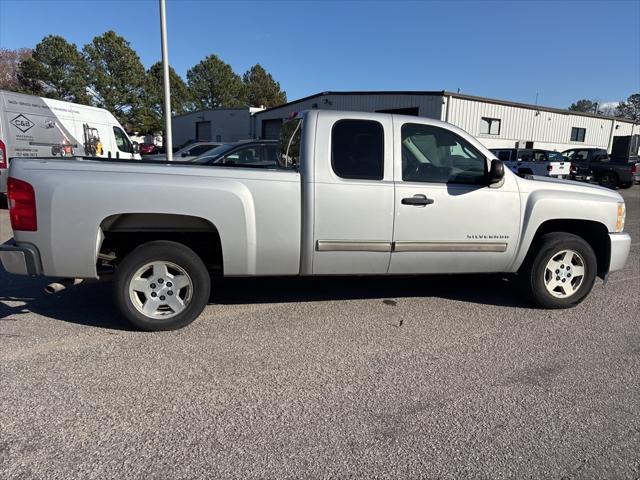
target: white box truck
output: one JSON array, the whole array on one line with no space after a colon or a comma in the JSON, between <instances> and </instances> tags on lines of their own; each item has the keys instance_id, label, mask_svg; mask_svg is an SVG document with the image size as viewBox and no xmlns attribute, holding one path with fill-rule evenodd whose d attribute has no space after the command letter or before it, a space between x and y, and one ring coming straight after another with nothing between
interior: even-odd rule
<instances>
[{"instance_id":1,"label":"white box truck","mask_svg":"<svg viewBox=\"0 0 640 480\"><path fill-rule=\"evenodd\" d=\"M132 142L117 119L108 110L63 101L0 90L0 193L6 193L7 186L8 166L10 159L20 157L96 157L120 159L140 159L137 149L137 145Z\"/></svg>"}]
</instances>

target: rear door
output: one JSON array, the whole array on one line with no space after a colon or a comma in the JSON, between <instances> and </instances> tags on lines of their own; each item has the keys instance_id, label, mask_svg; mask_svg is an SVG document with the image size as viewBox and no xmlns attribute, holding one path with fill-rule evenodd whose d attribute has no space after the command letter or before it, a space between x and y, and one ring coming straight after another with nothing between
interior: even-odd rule
<instances>
[{"instance_id":1,"label":"rear door","mask_svg":"<svg viewBox=\"0 0 640 480\"><path fill-rule=\"evenodd\" d=\"M395 150L395 176L396 180L394 242L389 273L461 273L505 271L514 258L518 241L520 210L519 194L515 176L506 174L502 184L488 186L486 179L488 159L467 139L460 134L445 127L397 119L394 126Z\"/></svg>"},{"instance_id":2,"label":"rear door","mask_svg":"<svg viewBox=\"0 0 640 480\"><path fill-rule=\"evenodd\" d=\"M387 272L390 258L393 224L394 187L393 180L393 144L391 116L370 114L334 114L330 111L318 116L316 138L330 140L317 142L315 155L314 210L314 249L312 270L314 274L382 274Z\"/></svg>"}]
</instances>

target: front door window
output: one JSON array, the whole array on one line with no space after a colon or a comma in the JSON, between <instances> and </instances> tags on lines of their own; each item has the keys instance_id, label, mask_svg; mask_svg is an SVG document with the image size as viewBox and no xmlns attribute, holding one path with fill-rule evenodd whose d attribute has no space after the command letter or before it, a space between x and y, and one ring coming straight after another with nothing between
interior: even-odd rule
<instances>
[{"instance_id":1,"label":"front door window","mask_svg":"<svg viewBox=\"0 0 640 480\"><path fill-rule=\"evenodd\" d=\"M467 142L453 132L442 128L429 125L407 123L402 126L402 177L403 181L438 183L483 184L486 178L486 158Z\"/></svg>"},{"instance_id":2,"label":"front door window","mask_svg":"<svg viewBox=\"0 0 640 480\"><path fill-rule=\"evenodd\" d=\"M117 147L119 151L129 153L133 153L133 146L129 139L123 130L118 127L113 126L113 129Z\"/></svg>"}]
</instances>

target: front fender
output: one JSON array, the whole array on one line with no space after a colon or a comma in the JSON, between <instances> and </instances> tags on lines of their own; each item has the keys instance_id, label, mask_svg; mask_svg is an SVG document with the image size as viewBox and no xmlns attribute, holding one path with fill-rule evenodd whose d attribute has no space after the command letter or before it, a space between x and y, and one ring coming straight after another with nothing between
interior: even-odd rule
<instances>
[{"instance_id":1,"label":"front fender","mask_svg":"<svg viewBox=\"0 0 640 480\"><path fill-rule=\"evenodd\" d=\"M571 220L595 222L604 226L609 233L615 231L615 226L618 202L614 198L581 192L557 190L538 190L522 196L522 229L520 233L521 241L515 258L510 270L517 271L522 264L531 246L537 232L544 223L553 220Z\"/></svg>"}]
</instances>

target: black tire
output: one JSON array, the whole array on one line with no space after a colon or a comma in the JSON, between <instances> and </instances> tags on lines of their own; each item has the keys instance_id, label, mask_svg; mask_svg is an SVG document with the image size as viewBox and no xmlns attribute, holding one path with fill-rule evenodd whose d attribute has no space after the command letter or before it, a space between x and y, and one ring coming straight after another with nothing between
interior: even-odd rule
<instances>
[{"instance_id":1,"label":"black tire","mask_svg":"<svg viewBox=\"0 0 640 480\"><path fill-rule=\"evenodd\" d=\"M608 188L615 190L617 188L619 181L617 174L613 172L605 172L600 176L599 181L599 185Z\"/></svg>"},{"instance_id":2,"label":"black tire","mask_svg":"<svg viewBox=\"0 0 640 480\"><path fill-rule=\"evenodd\" d=\"M626 183L621 183L620 186L621 189L626 189L630 188L633 184L633 182L630 182Z\"/></svg>"},{"instance_id":3,"label":"black tire","mask_svg":"<svg viewBox=\"0 0 640 480\"><path fill-rule=\"evenodd\" d=\"M116 270L114 281L114 299L118 308L131 324L140 329L148 331L162 331L179 329L193 322L200 314L208 302L210 296L211 282L209 272L200 258L194 251L182 244L169 241L152 241L139 246L126 256ZM191 294L184 308L181 312L169 318L156 318L145 315L134 304L130 292L130 285L137 271L152 262L168 262L181 268L188 276L191 282Z\"/></svg>"},{"instance_id":4,"label":"black tire","mask_svg":"<svg viewBox=\"0 0 640 480\"><path fill-rule=\"evenodd\" d=\"M546 233L532 248L532 253L527 259L520 270L519 275L524 292L529 299L536 305L543 308L553 309L570 308L582 302L592 289L597 272L597 261L594 251L586 241L577 235L563 232ZM545 278L547 263L562 250L572 250L578 253L584 261L584 274L581 284L571 296L563 298L559 298L551 294L545 285Z\"/></svg>"}]
</instances>

